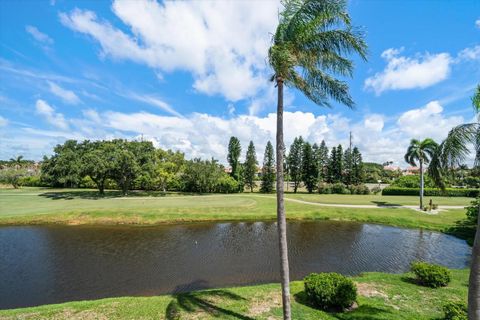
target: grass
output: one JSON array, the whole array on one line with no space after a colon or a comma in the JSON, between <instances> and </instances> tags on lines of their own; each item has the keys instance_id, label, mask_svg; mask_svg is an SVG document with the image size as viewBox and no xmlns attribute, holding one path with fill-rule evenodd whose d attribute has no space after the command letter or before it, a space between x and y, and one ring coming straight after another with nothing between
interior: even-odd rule
<instances>
[{"instance_id":1,"label":"grass","mask_svg":"<svg viewBox=\"0 0 480 320\"><path fill-rule=\"evenodd\" d=\"M281 301L279 284L264 285L208 290L181 294L150 297L133 297L111 298L99 300L74 302L36 307L0 311L0 320L11 319L164 319L168 320L179 319L281 319ZM343 313L328 313L311 308L304 298L303 283L299 281L291 283L292 305L292 319L341 319L345 320L384 319L442 319L442 306L450 301L466 301L468 276L468 270L452 270L452 281L447 287L434 289L419 286L413 282L412 274L367 273L354 278L359 292L358 307L352 311Z\"/></svg>"},{"instance_id":2,"label":"grass","mask_svg":"<svg viewBox=\"0 0 480 320\"><path fill-rule=\"evenodd\" d=\"M148 225L173 222L215 221L233 221L272 220L276 218L275 196L250 193L226 195L196 195L168 194L162 196L158 193L134 193L128 197L123 197L117 192L108 192L105 197L99 197L97 192L93 190L24 188L19 190L0 189L0 225L45 224L129 224ZM452 228L465 218L465 210L461 209L445 210L436 215L431 215L405 208L355 208L323 207L316 205L294 202L286 200L287 218L293 220L342 220L377 223L403 227L420 228L441 231L446 231ZM379 196L346 195L330 195L288 194L286 198L294 198L312 202L365 203ZM415 201L416 197L402 197L397 202L402 204ZM441 199L446 203L459 200L451 198Z\"/></svg>"}]
</instances>

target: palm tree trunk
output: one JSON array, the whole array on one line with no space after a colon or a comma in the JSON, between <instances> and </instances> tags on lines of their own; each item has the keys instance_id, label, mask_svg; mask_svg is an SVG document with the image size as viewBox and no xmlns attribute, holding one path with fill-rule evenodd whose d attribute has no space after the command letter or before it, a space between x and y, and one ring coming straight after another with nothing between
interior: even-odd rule
<instances>
[{"instance_id":1,"label":"palm tree trunk","mask_svg":"<svg viewBox=\"0 0 480 320\"><path fill-rule=\"evenodd\" d=\"M477 230L475 236L474 244L472 250L472 256L469 280L468 301L468 320L476 320L480 319L480 231L480 219L477 217ZM479 207L479 218L480 216L480 205Z\"/></svg>"},{"instance_id":2,"label":"palm tree trunk","mask_svg":"<svg viewBox=\"0 0 480 320\"><path fill-rule=\"evenodd\" d=\"M423 208L423 204L424 186L424 177L423 168L423 164L422 160L419 161L420 165L420 207L421 211Z\"/></svg>"},{"instance_id":3,"label":"palm tree trunk","mask_svg":"<svg viewBox=\"0 0 480 320\"><path fill-rule=\"evenodd\" d=\"M289 268L287 243L286 220L284 201L284 187L283 164L284 151L283 134L283 79L277 76L278 99L277 114L276 154L277 158L276 165L276 175L277 179L276 183L277 205L277 224L279 245L280 257L280 267L282 290L283 314L285 320L291 320L290 292L289 285Z\"/></svg>"}]
</instances>

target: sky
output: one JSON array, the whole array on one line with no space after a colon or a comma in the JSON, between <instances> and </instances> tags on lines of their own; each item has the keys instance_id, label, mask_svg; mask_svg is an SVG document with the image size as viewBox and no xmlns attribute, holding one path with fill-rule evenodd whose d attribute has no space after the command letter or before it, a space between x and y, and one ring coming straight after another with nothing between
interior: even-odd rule
<instances>
[{"instance_id":1,"label":"sky","mask_svg":"<svg viewBox=\"0 0 480 320\"><path fill-rule=\"evenodd\" d=\"M191 1L165 2L152 0L78 1L55 0L31 1L1 0L0 5L0 160L20 155L36 160L51 154L54 146L68 139L143 139L152 141L156 147L183 151L187 157L216 158L225 164L228 139L236 135L241 141L243 158L249 141L253 140L260 162L267 142L275 140L276 89L270 79L272 72L268 65L267 54L281 7L279 1ZM357 107L352 110L334 102L331 109L318 106L304 97L301 92L291 88L285 89L285 142L288 148L295 136L301 136L312 143L324 141L331 147L340 144L347 146L350 131L365 160L381 163L388 161L405 168L403 156L411 138L422 139L429 137L440 142L452 127L474 119L470 99L480 79L480 1L373 1L349 0L347 5L354 25L363 31L369 48L367 63L352 55L355 66L353 77L346 79Z\"/></svg>"}]
</instances>

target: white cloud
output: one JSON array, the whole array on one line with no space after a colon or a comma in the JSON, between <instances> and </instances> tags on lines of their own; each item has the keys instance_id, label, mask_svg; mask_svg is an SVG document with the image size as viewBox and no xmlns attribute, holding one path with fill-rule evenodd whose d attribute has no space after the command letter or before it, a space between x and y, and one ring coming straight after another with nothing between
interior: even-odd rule
<instances>
[{"instance_id":1,"label":"white cloud","mask_svg":"<svg viewBox=\"0 0 480 320\"><path fill-rule=\"evenodd\" d=\"M72 104L77 104L81 102L79 98L73 91L65 89L54 83L50 81L48 81L50 91L55 95L59 97L64 101L67 103Z\"/></svg>"},{"instance_id":2,"label":"white cloud","mask_svg":"<svg viewBox=\"0 0 480 320\"><path fill-rule=\"evenodd\" d=\"M69 127L67 122L64 117L62 113L56 113L53 107L52 107L46 102L44 100L38 99L36 102L36 112L40 115L44 117L47 122L56 127L63 130L67 130Z\"/></svg>"},{"instance_id":3,"label":"white cloud","mask_svg":"<svg viewBox=\"0 0 480 320\"><path fill-rule=\"evenodd\" d=\"M25 28L25 29L34 39L43 44L48 45L52 45L54 42L55 41L46 34L39 31L36 27L29 25L28 24Z\"/></svg>"},{"instance_id":4,"label":"white cloud","mask_svg":"<svg viewBox=\"0 0 480 320\"><path fill-rule=\"evenodd\" d=\"M480 18L475 21L475 26L480 29Z\"/></svg>"},{"instance_id":5,"label":"white cloud","mask_svg":"<svg viewBox=\"0 0 480 320\"><path fill-rule=\"evenodd\" d=\"M0 117L0 128L3 127L7 126L8 122L9 121L5 118L1 116Z\"/></svg>"},{"instance_id":6,"label":"white cloud","mask_svg":"<svg viewBox=\"0 0 480 320\"><path fill-rule=\"evenodd\" d=\"M170 114L180 117L182 117L182 115L175 110L174 109L174 108L167 103L163 101L159 98L154 96L148 95L142 95L131 92L124 95L125 94L119 94L122 96L138 101L154 106Z\"/></svg>"},{"instance_id":7,"label":"white cloud","mask_svg":"<svg viewBox=\"0 0 480 320\"><path fill-rule=\"evenodd\" d=\"M117 0L112 3L112 11L130 28L132 36L113 26L107 21L99 19L93 12L77 9L69 13L60 13L60 19L62 23L73 30L86 34L98 41L102 49L102 55L118 59L127 59L148 65L156 71L169 72L176 70L185 70L193 73L194 80L193 86L196 90L210 95L221 94L231 101L235 101L254 96L259 90L267 85L268 73L265 59L272 34L278 21L279 1L266 1L255 3L254 7L248 2L239 1L233 2L213 1L170 2Z\"/></svg>"},{"instance_id":8,"label":"white cloud","mask_svg":"<svg viewBox=\"0 0 480 320\"><path fill-rule=\"evenodd\" d=\"M465 61L472 60L480 60L480 45L476 45L476 46L470 48L466 48L459 52L458 57L459 60L467 60Z\"/></svg>"},{"instance_id":9,"label":"white cloud","mask_svg":"<svg viewBox=\"0 0 480 320\"><path fill-rule=\"evenodd\" d=\"M387 65L384 70L365 80L365 88L374 90L377 95L388 90L397 90L419 88L426 88L444 80L448 77L450 70L452 59L448 53L431 54L427 53L423 54L418 54L414 57L407 57L399 55L403 49L395 49L391 48L384 51L381 56L387 61Z\"/></svg>"}]
</instances>

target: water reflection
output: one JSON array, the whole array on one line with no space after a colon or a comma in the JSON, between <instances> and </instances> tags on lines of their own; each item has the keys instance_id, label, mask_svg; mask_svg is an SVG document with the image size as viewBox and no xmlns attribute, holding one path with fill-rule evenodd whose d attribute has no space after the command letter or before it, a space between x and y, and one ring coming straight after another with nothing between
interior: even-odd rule
<instances>
[{"instance_id":1,"label":"water reflection","mask_svg":"<svg viewBox=\"0 0 480 320\"><path fill-rule=\"evenodd\" d=\"M278 254L276 226L273 222L256 222L252 223L213 223L170 225L151 227L0 227L0 308L9 308L61 302L65 301L129 295L151 295L173 292L177 293L198 289L278 281ZM324 221L288 223L289 249L292 279L300 279L310 272L333 271L349 274L356 274L366 271L378 271L399 272L405 271L412 260L420 259L442 264L454 268L462 268L467 266L470 250L464 241L439 233L356 223Z\"/></svg>"}]
</instances>

